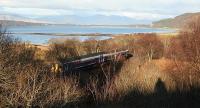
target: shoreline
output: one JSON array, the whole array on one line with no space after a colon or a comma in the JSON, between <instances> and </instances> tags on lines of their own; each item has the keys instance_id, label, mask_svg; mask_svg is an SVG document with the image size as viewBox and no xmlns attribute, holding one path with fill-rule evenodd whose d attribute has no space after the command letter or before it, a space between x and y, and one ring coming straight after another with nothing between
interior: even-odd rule
<instances>
[{"instance_id":1,"label":"shoreline","mask_svg":"<svg viewBox=\"0 0 200 108\"><path fill-rule=\"evenodd\" d=\"M111 36L114 34L109 34L95 33L71 33L73 34L69 33L71 34L59 33L10 33L8 34L13 34L13 35L17 34L28 35L34 35L49 36L53 36L51 37L56 36L54 37L59 36L64 36L62 37L69 36Z\"/></svg>"},{"instance_id":2,"label":"shoreline","mask_svg":"<svg viewBox=\"0 0 200 108\"><path fill-rule=\"evenodd\" d=\"M60 36L64 36L62 37L69 36L104 36L113 37L121 35L131 35L144 34L148 34L155 33L159 35L163 34L162 35L176 34L180 31L177 30L173 32L157 32L159 33L153 32L147 32L141 33L143 32L139 33L141 32L135 33L126 33L112 34L97 33L72 33L68 34L62 33L10 33L8 34L15 35L20 35L18 34L27 35L34 35L49 36L53 36L51 37L55 36L53 37Z\"/></svg>"},{"instance_id":3,"label":"shoreline","mask_svg":"<svg viewBox=\"0 0 200 108\"><path fill-rule=\"evenodd\" d=\"M122 38L124 36L138 36L138 34L151 34L149 33L134 33L130 34L110 34L110 36L107 36L112 38L106 39L105 40L113 39ZM178 32L171 32L169 33L156 33L158 37L163 37L164 38L169 37L173 37L178 35ZM44 44L35 44L31 43L31 45L38 47L46 47L46 48L50 45L48 43ZM63 36L63 40L64 38L66 36ZM82 35L85 36L89 36L87 35ZM99 36L103 36L101 35L99 34ZM81 36L79 35L78 35L76 36ZM93 37L92 35L91 37Z\"/></svg>"}]
</instances>

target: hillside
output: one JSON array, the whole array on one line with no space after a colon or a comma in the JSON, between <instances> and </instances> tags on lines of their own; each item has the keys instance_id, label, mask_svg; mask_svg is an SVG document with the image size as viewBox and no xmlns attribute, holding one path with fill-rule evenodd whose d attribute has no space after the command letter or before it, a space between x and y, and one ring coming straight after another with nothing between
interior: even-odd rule
<instances>
[{"instance_id":1,"label":"hillside","mask_svg":"<svg viewBox=\"0 0 200 108\"><path fill-rule=\"evenodd\" d=\"M200 16L200 12L198 13L186 13L178 16L174 18L170 18L161 20L159 21L153 22L153 27L162 27L175 28L179 28L183 27L186 23L190 21L196 17Z\"/></svg>"}]
</instances>

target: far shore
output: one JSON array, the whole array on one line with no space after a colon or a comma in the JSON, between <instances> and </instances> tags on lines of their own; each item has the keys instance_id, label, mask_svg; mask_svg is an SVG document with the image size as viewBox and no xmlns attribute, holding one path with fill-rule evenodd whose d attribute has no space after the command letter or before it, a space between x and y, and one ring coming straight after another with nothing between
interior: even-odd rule
<instances>
[{"instance_id":1,"label":"far shore","mask_svg":"<svg viewBox=\"0 0 200 108\"><path fill-rule=\"evenodd\" d=\"M170 33L156 33L158 37L162 38L162 39L166 38L170 38L178 35L178 32L172 32ZM136 35L140 33L134 33L132 34L111 34L107 36L111 36L113 40L115 37L115 39L120 38L118 39L123 38L123 36L136 36L137 39L138 35ZM49 48L49 44L48 43L46 44L42 44L44 45L38 44L30 44L42 50L48 50ZM74 36L81 36L77 34L76 34L73 35ZM102 34L98 34L97 36L102 36ZM81 35L83 36L89 36L85 34L86 35ZM91 34L89 34L92 36L95 36ZM72 36L72 35L67 35L68 36ZM66 35L62 35L62 36L66 36ZM37 34L36 32L35 36ZM54 35L52 34L51 34L52 36ZM148 33L143 33L146 34Z\"/></svg>"},{"instance_id":2,"label":"far shore","mask_svg":"<svg viewBox=\"0 0 200 108\"><path fill-rule=\"evenodd\" d=\"M21 34L25 35L23 34L28 35L39 35L43 36L41 35L48 36L108 36L113 37L117 36L130 35L145 34L149 34L147 33L129 33L115 34L111 34L97 33L74 33L70 34L60 33L8 33L11 34ZM174 35L178 34L178 31L174 31L176 32L161 33L157 33L155 34L162 35ZM154 32L150 32L148 33L152 33Z\"/></svg>"},{"instance_id":3,"label":"far shore","mask_svg":"<svg viewBox=\"0 0 200 108\"><path fill-rule=\"evenodd\" d=\"M12 34L21 34L25 35L23 34L28 35L42 35L40 36L44 35L45 37L45 35L50 36L111 36L114 34L109 34L95 33L76 33L72 34L58 33L9 33Z\"/></svg>"}]
</instances>

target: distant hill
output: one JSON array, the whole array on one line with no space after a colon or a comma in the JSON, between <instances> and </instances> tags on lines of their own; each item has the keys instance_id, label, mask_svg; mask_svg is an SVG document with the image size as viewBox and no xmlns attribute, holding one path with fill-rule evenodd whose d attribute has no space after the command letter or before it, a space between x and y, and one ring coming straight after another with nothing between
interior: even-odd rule
<instances>
[{"instance_id":1,"label":"distant hill","mask_svg":"<svg viewBox=\"0 0 200 108\"><path fill-rule=\"evenodd\" d=\"M35 23L31 22L19 21L3 20L0 20L0 24L4 25L5 26L33 26L46 25L43 23Z\"/></svg>"},{"instance_id":2,"label":"distant hill","mask_svg":"<svg viewBox=\"0 0 200 108\"><path fill-rule=\"evenodd\" d=\"M200 17L200 12L198 13L186 13L178 16L174 18L165 19L151 23L153 24L153 27L161 27L176 28L181 28L190 21L196 17Z\"/></svg>"},{"instance_id":3,"label":"distant hill","mask_svg":"<svg viewBox=\"0 0 200 108\"><path fill-rule=\"evenodd\" d=\"M0 14L0 23L3 23L4 25L11 26L16 26L35 25L43 25L50 24L54 25L58 24L63 25L105 25L116 26L120 26L125 25L133 27L150 27L150 25L149 24L153 21L151 20L144 20L134 19L126 17L120 16L108 16L100 15L86 16L68 15L52 16L48 16L33 18L29 18L18 15L8 14Z\"/></svg>"},{"instance_id":4,"label":"distant hill","mask_svg":"<svg viewBox=\"0 0 200 108\"><path fill-rule=\"evenodd\" d=\"M14 15L10 15L0 14L0 24L2 24L6 26L19 26L34 25L43 25L47 24L47 22L36 20L20 16Z\"/></svg>"},{"instance_id":5,"label":"distant hill","mask_svg":"<svg viewBox=\"0 0 200 108\"><path fill-rule=\"evenodd\" d=\"M36 20L41 20L49 22L51 22L59 24L67 24L84 25L128 25L145 24L149 24L153 21L152 20L144 19L136 19L123 16L111 15L112 16L100 15L83 16L75 15L61 15L59 16L49 16L36 18Z\"/></svg>"}]
</instances>

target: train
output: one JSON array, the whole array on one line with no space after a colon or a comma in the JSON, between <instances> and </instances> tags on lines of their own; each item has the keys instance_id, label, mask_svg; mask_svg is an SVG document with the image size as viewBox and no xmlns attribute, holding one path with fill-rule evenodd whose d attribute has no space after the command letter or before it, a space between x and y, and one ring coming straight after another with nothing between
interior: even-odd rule
<instances>
[{"instance_id":1,"label":"train","mask_svg":"<svg viewBox=\"0 0 200 108\"><path fill-rule=\"evenodd\" d=\"M56 72L58 72L58 71L64 74L67 73L76 72L78 71L92 69L100 65L100 64L104 64L109 62L110 61L118 61L126 59L128 59L133 56L129 51L130 50L125 50L121 51L116 51L111 53L107 53L101 52L85 55L72 58L67 58L69 59L59 61L59 64L61 65L55 64L55 65L52 70Z\"/></svg>"}]
</instances>

